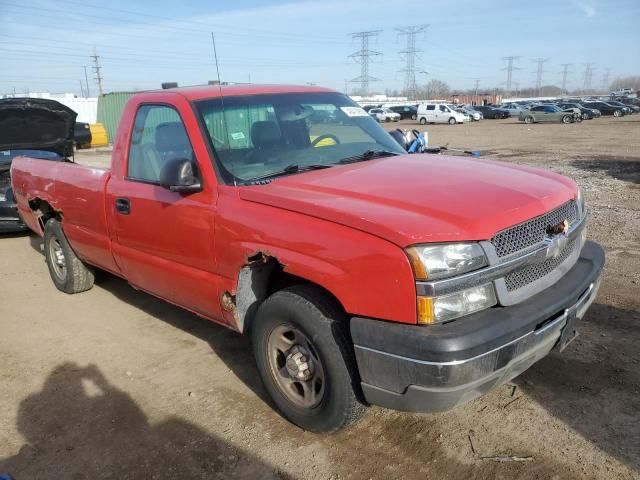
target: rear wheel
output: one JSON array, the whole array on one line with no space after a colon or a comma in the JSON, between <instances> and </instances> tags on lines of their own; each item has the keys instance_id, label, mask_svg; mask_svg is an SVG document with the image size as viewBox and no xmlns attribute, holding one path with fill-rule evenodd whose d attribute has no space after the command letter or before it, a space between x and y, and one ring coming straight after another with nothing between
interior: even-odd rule
<instances>
[{"instance_id":1,"label":"rear wheel","mask_svg":"<svg viewBox=\"0 0 640 480\"><path fill-rule=\"evenodd\" d=\"M452 125L456 124L457 122L455 118L454 117L450 117L448 121L449 124Z\"/></svg>"},{"instance_id":2,"label":"rear wheel","mask_svg":"<svg viewBox=\"0 0 640 480\"><path fill-rule=\"evenodd\" d=\"M44 234L44 248L47 265L53 282L58 289L66 293L72 294L88 290L93 287L94 279L94 273L92 268L82 262L71 248L62 229L60 222L56 219L51 218L45 225Z\"/></svg>"},{"instance_id":3,"label":"rear wheel","mask_svg":"<svg viewBox=\"0 0 640 480\"><path fill-rule=\"evenodd\" d=\"M616 117L621 117L622 115L622 111L620 110L615 110L613 114L615 118Z\"/></svg>"},{"instance_id":4,"label":"rear wheel","mask_svg":"<svg viewBox=\"0 0 640 480\"><path fill-rule=\"evenodd\" d=\"M572 117L568 115L564 115L561 120L563 124L564 123L567 124L572 122Z\"/></svg>"},{"instance_id":5,"label":"rear wheel","mask_svg":"<svg viewBox=\"0 0 640 480\"><path fill-rule=\"evenodd\" d=\"M427 121L425 117L421 117L419 123L422 125L426 125L427 123Z\"/></svg>"},{"instance_id":6,"label":"rear wheel","mask_svg":"<svg viewBox=\"0 0 640 480\"><path fill-rule=\"evenodd\" d=\"M415 120L413 121L417 120L417 116L416 114L412 114L411 116L411 120Z\"/></svg>"},{"instance_id":7,"label":"rear wheel","mask_svg":"<svg viewBox=\"0 0 640 480\"><path fill-rule=\"evenodd\" d=\"M356 391L359 387L355 358L348 334L348 324L340 308L320 290L312 286L295 286L276 292L264 301L257 312L251 335L254 353L260 375L269 393L277 407L287 419L304 429L315 432L333 432L357 420L365 412L365 407L358 399Z\"/></svg>"},{"instance_id":8,"label":"rear wheel","mask_svg":"<svg viewBox=\"0 0 640 480\"><path fill-rule=\"evenodd\" d=\"M534 118L531 116L526 116L524 120L526 124L532 124L534 122Z\"/></svg>"}]
</instances>

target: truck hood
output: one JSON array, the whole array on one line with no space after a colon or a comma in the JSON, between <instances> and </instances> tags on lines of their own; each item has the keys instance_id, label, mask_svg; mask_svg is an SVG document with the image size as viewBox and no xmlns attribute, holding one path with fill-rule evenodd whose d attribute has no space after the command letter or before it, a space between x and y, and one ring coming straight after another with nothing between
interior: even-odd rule
<instances>
[{"instance_id":1,"label":"truck hood","mask_svg":"<svg viewBox=\"0 0 640 480\"><path fill-rule=\"evenodd\" d=\"M9 98L0 100L0 151L29 149L54 152L61 156L66 157L73 156L73 134L77 113L66 106L54 100L33 98Z\"/></svg>"},{"instance_id":2,"label":"truck hood","mask_svg":"<svg viewBox=\"0 0 640 480\"><path fill-rule=\"evenodd\" d=\"M266 185L245 186L239 187L239 196L245 200L305 214L367 232L392 242L402 247L423 242L439 242L488 240L501 230L540 215L576 197L576 185L572 180L549 171L486 160L440 155L417 154L391 157L307 172L279 178Z\"/></svg>"}]
</instances>

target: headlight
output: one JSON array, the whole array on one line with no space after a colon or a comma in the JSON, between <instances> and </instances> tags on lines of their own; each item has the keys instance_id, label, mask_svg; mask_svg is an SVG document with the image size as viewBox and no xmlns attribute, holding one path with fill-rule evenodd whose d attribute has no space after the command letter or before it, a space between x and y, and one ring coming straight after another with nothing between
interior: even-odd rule
<instances>
[{"instance_id":1,"label":"headlight","mask_svg":"<svg viewBox=\"0 0 640 480\"><path fill-rule=\"evenodd\" d=\"M576 199L576 203L578 211L578 214L579 218L585 217L584 216L586 212L586 207L584 197L580 188L579 187L577 192Z\"/></svg>"},{"instance_id":2,"label":"headlight","mask_svg":"<svg viewBox=\"0 0 640 480\"><path fill-rule=\"evenodd\" d=\"M488 264L485 254L478 243L452 243L451 244L429 245L417 245L406 250L411 262L416 280L435 280L458 275L478 269Z\"/></svg>"},{"instance_id":3,"label":"headlight","mask_svg":"<svg viewBox=\"0 0 640 480\"><path fill-rule=\"evenodd\" d=\"M457 292L437 297L427 297L417 296L418 316L418 324L429 324L440 323L455 319L494 306L497 302L494 289L492 283L487 283Z\"/></svg>"}]
</instances>

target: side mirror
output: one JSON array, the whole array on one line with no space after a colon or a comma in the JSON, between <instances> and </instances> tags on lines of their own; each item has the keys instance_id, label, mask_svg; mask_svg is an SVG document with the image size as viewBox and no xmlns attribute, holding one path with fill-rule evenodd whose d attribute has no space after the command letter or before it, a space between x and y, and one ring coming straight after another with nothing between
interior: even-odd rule
<instances>
[{"instance_id":1,"label":"side mirror","mask_svg":"<svg viewBox=\"0 0 640 480\"><path fill-rule=\"evenodd\" d=\"M174 192L189 193L198 192L203 189L197 174L197 167L191 160L184 158L179 158L167 161L162 168L160 174L160 185Z\"/></svg>"},{"instance_id":2,"label":"side mirror","mask_svg":"<svg viewBox=\"0 0 640 480\"><path fill-rule=\"evenodd\" d=\"M409 132L406 132L400 129L397 129L392 131L388 132L394 139L403 149L408 150L413 142L413 141L410 137Z\"/></svg>"}]
</instances>

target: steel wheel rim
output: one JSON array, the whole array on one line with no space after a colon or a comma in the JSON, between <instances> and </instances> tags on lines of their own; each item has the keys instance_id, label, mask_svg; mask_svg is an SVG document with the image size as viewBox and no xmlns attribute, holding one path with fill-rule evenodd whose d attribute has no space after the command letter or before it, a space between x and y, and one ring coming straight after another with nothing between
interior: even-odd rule
<instances>
[{"instance_id":1,"label":"steel wheel rim","mask_svg":"<svg viewBox=\"0 0 640 480\"><path fill-rule=\"evenodd\" d=\"M64 282L67 274L66 261L64 253L59 241L56 237L51 237L48 244L50 263L53 271L57 278Z\"/></svg>"},{"instance_id":2,"label":"steel wheel rim","mask_svg":"<svg viewBox=\"0 0 640 480\"><path fill-rule=\"evenodd\" d=\"M311 409L319 405L323 399L325 391L325 378L324 369L315 347L305 334L290 324L282 324L275 327L268 336L266 341L269 370L280 391L290 403L300 408Z\"/></svg>"}]
</instances>

